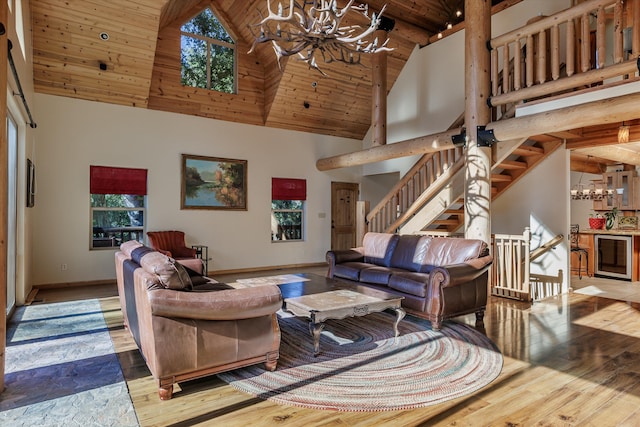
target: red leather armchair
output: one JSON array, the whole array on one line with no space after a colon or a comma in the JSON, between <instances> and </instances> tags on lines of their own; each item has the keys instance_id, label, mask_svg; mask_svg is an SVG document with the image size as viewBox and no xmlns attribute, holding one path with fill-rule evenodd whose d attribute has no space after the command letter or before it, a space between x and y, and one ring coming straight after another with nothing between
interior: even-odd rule
<instances>
[{"instance_id":1,"label":"red leather armchair","mask_svg":"<svg viewBox=\"0 0 640 427\"><path fill-rule=\"evenodd\" d=\"M185 234L181 231L175 231L163 231L147 232L150 246L157 251L177 260L181 259L196 258L196 249L187 247L185 243Z\"/></svg>"}]
</instances>

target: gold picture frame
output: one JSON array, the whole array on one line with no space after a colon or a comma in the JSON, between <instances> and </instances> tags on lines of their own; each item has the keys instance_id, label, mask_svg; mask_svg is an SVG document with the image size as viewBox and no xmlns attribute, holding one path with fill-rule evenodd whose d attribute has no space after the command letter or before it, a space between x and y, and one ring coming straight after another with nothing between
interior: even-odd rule
<instances>
[{"instance_id":1,"label":"gold picture frame","mask_svg":"<svg viewBox=\"0 0 640 427\"><path fill-rule=\"evenodd\" d=\"M233 210L247 210L247 161L243 160L182 154L181 191L181 209Z\"/></svg>"}]
</instances>

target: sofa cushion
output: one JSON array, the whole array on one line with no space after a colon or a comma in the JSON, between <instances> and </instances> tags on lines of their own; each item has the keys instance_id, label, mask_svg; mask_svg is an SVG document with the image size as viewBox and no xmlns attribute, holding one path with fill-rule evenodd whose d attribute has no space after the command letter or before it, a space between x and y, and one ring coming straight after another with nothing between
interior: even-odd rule
<instances>
[{"instance_id":1,"label":"sofa cushion","mask_svg":"<svg viewBox=\"0 0 640 427\"><path fill-rule=\"evenodd\" d=\"M415 249L423 236L415 235L400 235L391 259L391 267L414 271L420 271L424 255L424 251L419 252Z\"/></svg>"},{"instance_id":2,"label":"sofa cushion","mask_svg":"<svg viewBox=\"0 0 640 427\"><path fill-rule=\"evenodd\" d=\"M420 271L430 271L435 266L441 266L459 264L471 259L480 257L486 249L486 244L482 241L478 239L468 239L445 237L435 237L430 239L422 261L423 267Z\"/></svg>"},{"instance_id":3,"label":"sofa cushion","mask_svg":"<svg viewBox=\"0 0 640 427\"><path fill-rule=\"evenodd\" d=\"M346 262L348 263L337 264L335 267L334 276L356 281L360 281L360 275L361 271L368 268L375 267L375 265L361 262Z\"/></svg>"},{"instance_id":4,"label":"sofa cushion","mask_svg":"<svg viewBox=\"0 0 640 427\"><path fill-rule=\"evenodd\" d=\"M388 287L396 290L423 298L427 296L427 285L429 274L417 272L405 272L399 271L393 273L389 279Z\"/></svg>"},{"instance_id":5,"label":"sofa cushion","mask_svg":"<svg viewBox=\"0 0 640 427\"><path fill-rule=\"evenodd\" d=\"M370 232L365 234L363 239L364 259L365 263L366 263L390 267L391 263L391 258L397 244L399 236L395 234Z\"/></svg>"},{"instance_id":6,"label":"sofa cushion","mask_svg":"<svg viewBox=\"0 0 640 427\"><path fill-rule=\"evenodd\" d=\"M360 273L360 282L364 282L374 284L387 286L390 277L393 272L393 269L386 267L378 266L363 269Z\"/></svg>"},{"instance_id":7,"label":"sofa cushion","mask_svg":"<svg viewBox=\"0 0 640 427\"><path fill-rule=\"evenodd\" d=\"M164 288L178 290L188 290L192 289L192 282L185 267L178 263L173 259L152 249L145 246L141 246L131 251L131 259L140 265L144 270L157 276L160 283Z\"/></svg>"}]
</instances>

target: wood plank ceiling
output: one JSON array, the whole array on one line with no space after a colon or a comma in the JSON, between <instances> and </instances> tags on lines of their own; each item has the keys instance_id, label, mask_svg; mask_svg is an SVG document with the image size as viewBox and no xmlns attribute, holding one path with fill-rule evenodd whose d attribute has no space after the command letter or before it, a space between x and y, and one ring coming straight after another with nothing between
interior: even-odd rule
<instances>
[{"instance_id":1,"label":"wood plank ceiling","mask_svg":"<svg viewBox=\"0 0 640 427\"><path fill-rule=\"evenodd\" d=\"M259 45L254 54L247 54L254 39L248 27L266 14L266 0L30 0L33 34L34 87L36 92L102 102L194 115L222 120L351 138L362 139L370 128L372 89L370 60L364 56L362 67L337 63L323 64L324 76L296 59L286 61L279 67L272 49L268 44ZM238 90L235 95L181 86L180 81L180 25L209 6L237 39L238 59ZM388 45L395 49L388 54L387 89L391 89L412 51L418 46L437 41L437 33L455 31L464 25L462 18L456 18L455 11L463 10L464 0L367 0L371 10L377 11L387 3L386 15L396 21ZM568 147L576 150L572 164L577 168L589 164L593 170L602 169L626 154L607 149L589 152L584 151L585 145L616 144L617 127L601 128L583 129L554 137L568 138ZM493 0L495 11L517 4L520 0ZM632 123L631 133L640 137L640 124ZM445 30L448 21L454 24L452 31ZM107 41L100 37L108 33Z\"/></svg>"},{"instance_id":2,"label":"wood plank ceiling","mask_svg":"<svg viewBox=\"0 0 640 427\"><path fill-rule=\"evenodd\" d=\"M364 137L371 124L371 68L369 58L365 56L362 66L352 66L336 63L322 65L324 76L296 59L285 61L280 70L270 45L259 45L254 54L246 54L254 40L248 26L260 20L260 14L266 15L267 0L30 0L33 28L34 83L36 92L110 103L189 114L217 119L359 139ZM205 8L210 7L237 39L238 57L238 93L233 95L180 86L180 25ZM400 72L416 45L425 45L450 22L460 24L462 19L455 16L456 9L463 10L464 0L367 0L371 10L377 11L386 3L388 17L395 19L396 25L390 36L389 46L395 49L388 54L387 87L390 91ZM515 4L521 0L493 1L493 3ZM100 33L108 33L108 40L101 39ZM274 7L281 0L272 0Z\"/></svg>"}]
</instances>

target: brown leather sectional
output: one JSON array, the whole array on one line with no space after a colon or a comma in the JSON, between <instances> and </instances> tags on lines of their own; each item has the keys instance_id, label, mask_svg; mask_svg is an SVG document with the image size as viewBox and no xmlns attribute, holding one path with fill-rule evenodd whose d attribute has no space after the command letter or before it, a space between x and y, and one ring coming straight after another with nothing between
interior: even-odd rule
<instances>
[{"instance_id":1,"label":"brown leather sectional","mask_svg":"<svg viewBox=\"0 0 640 427\"><path fill-rule=\"evenodd\" d=\"M431 321L433 329L437 330L441 328L443 320L465 314L476 313L476 324L482 324L487 301L489 267L492 262L486 243L480 240L448 237L435 237L415 235L404 235L370 232L364 235L363 246L348 250L328 251L326 257L329 267L327 277L344 279L404 297L402 305L408 312Z\"/></svg>"},{"instance_id":2,"label":"brown leather sectional","mask_svg":"<svg viewBox=\"0 0 640 427\"><path fill-rule=\"evenodd\" d=\"M136 242L125 242L115 257L118 290L125 326L131 333L151 373L158 382L160 400L171 399L175 383L259 363L265 363L267 369L274 370L279 357L280 333L276 313L282 306L282 297L278 286L264 286L241 289L236 289L203 276L176 263L170 258Z\"/></svg>"}]
</instances>

